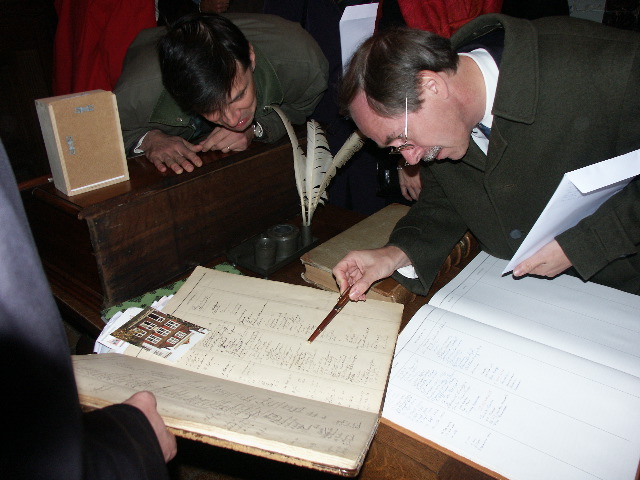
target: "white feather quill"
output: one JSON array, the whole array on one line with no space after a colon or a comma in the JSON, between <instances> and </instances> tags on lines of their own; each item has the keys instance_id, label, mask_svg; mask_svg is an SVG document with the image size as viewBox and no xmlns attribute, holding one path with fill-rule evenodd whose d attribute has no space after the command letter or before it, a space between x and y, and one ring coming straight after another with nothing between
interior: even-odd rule
<instances>
[{"instance_id":1,"label":"white feather quill","mask_svg":"<svg viewBox=\"0 0 640 480\"><path fill-rule=\"evenodd\" d=\"M335 157L331 155L325 133L317 121L311 119L307 123L307 154L304 153L298 142L292 125L284 113L279 107L271 106L279 115L286 129L292 144L294 160L294 171L297 188L301 203L303 225L309 226L314 212L318 205L324 203L328 198L326 190L331 180L337 174L337 169L344 165L363 145L364 140L357 131L351 135L337 153Z\"/></svg>"},{"instance_id":2,"label":"white feather quill","mask_svg":"<svg viewBox=\"0 0 640 480\"><path fill-rule=\"evenodd\" d=\"M314 120L307 121L307 154L306 159L305 192L306 196L305 201L309 225L314 210L320 200L327 201L326 191L319 189L326 175L327 170L332 161L332 157L325 134L318 122Z\"/></svg>"},{"instance_id":3,"label":"white feather quill","mask_svg":"<svg viewBox=\"0 0 640 480\"><path fill-rule=\"evenodd\" d=\"M282 120L292 145L294 161L294 174L298 193L301 200L301 211L303 220L303 224L306 224L306 211L304 199L305 195L303 189L304 188L305 156L303 151L299 144L292 125L279 107L271 106L270 108L274 109L278 114Z\"/></svg>"},{"instance_id":4,"label":"white feather quill","mask_svg":"<svg viewBox=\"0 0 640 480\"><path fill-rule=\"evenodd\" d=\"M347 139L343 145L332 159L324 173L324 177L317 190L318 193L310 207L310 211L313 212L319 203L324 203L327 199L326 190L330 182L337 172L337 169L343 166L357 151L361 149L364 143L364 139L358 131L354 131Z\"/></svg>"}]
</instances>

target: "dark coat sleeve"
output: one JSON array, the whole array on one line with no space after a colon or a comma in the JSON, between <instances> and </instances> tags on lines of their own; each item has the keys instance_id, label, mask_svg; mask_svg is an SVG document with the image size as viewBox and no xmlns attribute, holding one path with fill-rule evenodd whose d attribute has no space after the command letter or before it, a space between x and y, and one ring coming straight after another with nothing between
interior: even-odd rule
<instances>
[{"instance_id":1,"label":"dark coat sleeve","mask_svg":"<svg viewBox=\"0 0 640 480\"><path fill-rule=\"evenodd\" d=\"M159 444L148 421L141 411L129 405L118 405L86 415L81 412L67 341L62 322L41 265L29 227L13 173L4 148L0 142L0 304L0 364L3 370L3 429L6 441L0 452L0 470L2 478L62 480L99 479L125 480L138 479L166 479L168 475Z\"/></svg>"},{"instance_id":2,"label":"dark coat sleeve","mask_svg":"<svg viewBox=\"0 0 640 480\"><path fill-rule=\"evenodd\" d=\"M410 279L398 273L394 273L393 278L418 295L426 295L440 268L453 247L465 233L468 227L445 195L440 185L434 177L429 167L423 165L421 171L422 191L418 200L411 208L407 215L400 220L393 230L388 244L401 248L409 258L417 273L419 279Z\"/></svg>"},{"instance_id":3,"label":"dark coat sleeve","mask_svg":"<svg viewBox=\"0 0 640 480\"><path fill-rule=\"evenodd\" d=\"M169 479L162 452L153 429L142 412L131 405L118 404L83 415L84 441L84 453L85 479L90 480L124 479L155 480Z\"/></svg>"}]
</instances>

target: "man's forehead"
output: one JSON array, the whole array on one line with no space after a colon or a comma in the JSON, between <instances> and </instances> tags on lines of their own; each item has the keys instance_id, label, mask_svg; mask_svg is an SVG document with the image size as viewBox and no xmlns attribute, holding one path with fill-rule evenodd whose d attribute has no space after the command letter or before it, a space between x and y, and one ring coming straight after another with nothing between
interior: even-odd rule
<instances>
[{"instance_id":1,"label":"man's forehead","mask_svg":"<svg viewBox=\"0 0 640 480\"><path fill-rule=\"evenodd\" d=\"M368 104L367 96L364 92L363 90L358 90L358 91L354 96L352 100L350 105L350 109L357 108L359 109L364 108L371 108Z\"/></svg>"},{"instance_id":2,"label":"man's forehead","mask_svg":"<svg viewBox=\"0 0 640 480\"><path fill-rule=\"evenodd\" d=\"M375 112L368 102L366 96L363 92L359 92L354 98L350 105L349 109L351 116L362 133L382 147L389 145L392 141L397 139L403 132L394 130L398 128L404 129L403 119L400 127L399 120L385 117Z\"/></svg>"},{"instance_id":3,"label":"man's forehead","mask_svg":"<svg viewBox=\"0 0 640 480\"><path fill-rule=\"evenodd\" d=\"M354 98L350 104L349 109L351 116L358 126L362 128L361 123L366 124L370 123L375 120L375 117L378 117L377 113L372 109L368 102L365 94L361 90Z\"/></svg>"}]
</instances>

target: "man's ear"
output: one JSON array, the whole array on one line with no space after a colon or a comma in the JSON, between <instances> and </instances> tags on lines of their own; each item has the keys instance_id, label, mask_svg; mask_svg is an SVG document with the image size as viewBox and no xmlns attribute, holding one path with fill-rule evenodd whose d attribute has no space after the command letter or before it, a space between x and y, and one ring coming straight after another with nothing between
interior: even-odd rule
<instances>
[{"instance_id":1,"label":"man's ear","mask_svg":"<svg viewBox=\"0 0 640 480\"><path fill-rule=\"evenodd\" d=\"M427 70L424 70L419 73L423 94L439 96L442 98L447 98L449 94L448 84L445 77L441 73Z\"/></svg>"},{"instance_id":2,"label":"man's ear","mask_svg":"<svg viewBox=\"0 0 640 480\"><path fill-rule=\"evenodd\" d=\"M251 70L254 71L255 69L255 54L254 49L251 43L249 43L249 53Z\"/></svg>"}]
</instances>

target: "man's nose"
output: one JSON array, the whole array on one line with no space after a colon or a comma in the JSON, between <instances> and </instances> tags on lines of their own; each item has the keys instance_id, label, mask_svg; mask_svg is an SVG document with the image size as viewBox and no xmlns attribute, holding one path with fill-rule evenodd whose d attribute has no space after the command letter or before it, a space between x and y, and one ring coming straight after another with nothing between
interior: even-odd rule
<instances>
[{"instance_id":1,"label":"man's nose","mask_svg":"<svg viewBox=\"0 0 640 480\"><path fill-rule=\"evenodd\" d=\"M204 118L209 121L216 124L222 124L231 127L235 126L240 120L241 116L241 110L231 107L225 107L223 110L203 115Z\"/></svg>"},{"instance_id":2,"label":"man's nose","mask_svg":"<svg viewBox=\"0 0 640 480\"><path fill-rule=\"evenodd\" d=\"M412 149L407 149L403 150L400 152L407 164L415 165L415 164L419 163L421 157L418 154L418 148L410 148Z\"/></svg>"},{"instance_id":3,"label":"man's nose","mask_svg":"<svg viewBox=\"0 0 640 480\"><path fill-rule=\"evenodd\" d=\"M241 118L241 110L236 108L231 107L227 107L222 113L222 121L231 128L237 125Z\"/></svg>"}]
</instances>

